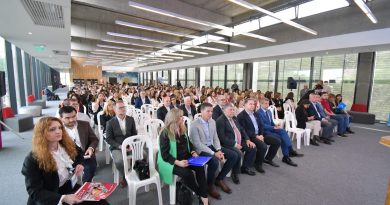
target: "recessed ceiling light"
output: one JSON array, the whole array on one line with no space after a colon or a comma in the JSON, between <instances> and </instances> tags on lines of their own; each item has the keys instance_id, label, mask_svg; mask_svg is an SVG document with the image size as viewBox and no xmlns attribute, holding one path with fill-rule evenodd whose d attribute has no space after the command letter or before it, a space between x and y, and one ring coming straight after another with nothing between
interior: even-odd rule
<instances>
[{"instance_id":1,"label":"recessed ceiling light","mask_svg":"<svg viewBox=\"0 0 390 205\"><path fill-rule=\"evenodd\" d=\"M32 35L32 32L28 32L29 35Z\"/></svg>"}]
</instances>

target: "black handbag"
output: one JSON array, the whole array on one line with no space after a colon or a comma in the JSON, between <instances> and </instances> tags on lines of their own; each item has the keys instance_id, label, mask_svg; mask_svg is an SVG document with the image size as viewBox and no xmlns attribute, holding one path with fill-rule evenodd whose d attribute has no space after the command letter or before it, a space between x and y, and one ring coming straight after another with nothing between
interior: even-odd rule
<instances>
[{"instance_id":1,"label":"black handbag","mask_svg":"<svg viewBox=\"0 0 390 205\"><path fill-rule=\"evenodd\" d=\"M141 159L143 160L136 160L134 164L133 168L136 172L140 180L142 180L150 178L149 164L148 163L145 159Z\"/></svg>"},{"instance_id":2,"label":"black handbag","mask_svg":"<svg viewBox=\"0 0 390 205\"><path fill-rule=\"evenodd\" d=\"M181 180L177 182L176 187L176 205L192 205L193 203L193 191L187 186L186 186L182 180Z\"/></svg>"}]
</instances>

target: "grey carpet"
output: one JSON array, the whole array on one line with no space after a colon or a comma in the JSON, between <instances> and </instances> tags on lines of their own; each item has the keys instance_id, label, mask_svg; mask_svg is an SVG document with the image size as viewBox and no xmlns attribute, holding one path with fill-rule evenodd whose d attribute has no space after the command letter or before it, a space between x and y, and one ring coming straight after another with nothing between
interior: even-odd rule
<instances>
[{"instance_id":1,"label":"grey carpet","mask_svg":"<svg viewBox=\"0 0 390 205\"><path fill-rule=\"evenodd\" d=\"M390 135L390 128L384 125L361 125L355 124L352 126L360 126L382 130L384 131L370 130L355 127L356 134L346 138L335 138L336 142L331 146L323 144L319 147L309 146L298 151L306 155L302 158L293 158L295 162L299 164L297 168L288 166L282 163L280 159L274 159L282 167L276 168L264 165L265 173L254 176L240 175L241 185L234 185L229 178L225 179L233 191L232 195L222 193L222 200L211 200L212 205L233 204L247 205L260 204L269 205L273 204L280 205L310 205L314 204L327 205L383 205L390 174L390 149L378 143L380 136ZM32 131L21 133L25 140L20 139L10 132L2 132L4 149L0 150L0 204L13 204L18 205L26 204L27 194L24 184L24 179L20 172L24 157L30 151ZM111 165L105 165L103 153L98 153L99 168L95 178L96 181L113 181L113 176L111 170ZM137 204L157 205L157 193L152 185L150 192L145 192L143 188L138 189ZM127 189L118 188L108 200L111 204L116 205L128 204ZM43 110L44 115L54 115L59 102L48 102L48 109ZM169 204L169 194L168 189L166 185L163 189L163 204Z\"/></svg>"}]
</instances>

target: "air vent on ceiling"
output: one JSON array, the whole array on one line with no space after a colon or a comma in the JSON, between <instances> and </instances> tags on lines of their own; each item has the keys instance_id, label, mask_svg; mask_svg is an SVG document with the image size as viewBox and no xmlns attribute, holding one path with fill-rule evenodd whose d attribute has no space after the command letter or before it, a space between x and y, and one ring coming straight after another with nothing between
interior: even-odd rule
<instances>
[{"instance_id":1,"label":"air vent on ceiling","mask_svg":"<svg viewBox=\"0 0 390 205\"><path fill-rule=\"evenodd\" d=\"M40 1L32 0L21 0L22 3L24 7L29 14L33 22L37 25L52 27L59 28L64 28L65 26L63 12L63 7L60 5Z\"/></svg>"},{"instance_id":2,"label":"air vent on ceiling","mask_svg":"<svg viewBox=\"0 0 390 205\"><path fill-rule=\"evenodd\" d=\"M68 55L68 52L66 51L53 50L53 53L56 55Z\"/></svg>"}]
</instances>

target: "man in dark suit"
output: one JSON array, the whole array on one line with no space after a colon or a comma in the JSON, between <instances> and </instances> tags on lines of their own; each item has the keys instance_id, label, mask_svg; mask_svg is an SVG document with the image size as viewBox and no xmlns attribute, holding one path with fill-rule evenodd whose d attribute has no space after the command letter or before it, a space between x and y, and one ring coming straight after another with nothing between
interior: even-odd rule
<instances>
[{"instance_id":1,"label":"man in dark suit","mask_svg":"<svg viewBox=\"0 0 390 205\"><path fill-rule=\"evenodd\" d=\"M109 145L113 160L119 172L120 176L120 183L121 187L126 187L126 181L124 178L124 171L123 158L121 148L123 141L128 137L132 136L137 135L136 125L133 117L127 116L126 113L126 107L123 101L119 101L115 103L114 108L116 116L107 122L106 135L106 140Z\"/></svg>"},{"instance_id":2,"label":"man in dark suit","mask_svg":"<svg viewBox=\"0 0 390 205\"><path fill-rule=\"evenodd\" d=\"M279 125L276 126L273 121L271 112L268 110L269 106L269 99L265 98L263 98L260 102L261 108L257 111L257 115L261 118L264 123L264 126L265 134L273 134L276 136L278 136L281 141L281 147L283 155L283 157L282 161L287 164L291 166L297 166L297 164L292 161L290 157L290 156L299 157L303 156L303 154L298 154L294 149L293 151L291 140L288 135L286 131Z\"/></svg>"},{"instance_id":3,"label":"man in dark suit","mask_svg":"<svg viewBox=\"0 0 390 205\"><path fill-rule=\"evenodd\" d=\"M136 98L135 101L135 108L136 108L140 109L143 104L151 104L150 100L146 94L145 90L141 90L140 93L140 97Z\"/></svg>"},{"instance_id":4,"label":"man in dark suit","mask_svg":"<svg viewBox=\"0 0 390 205\"><path fill-rule=\"evenodd\" d=\"M184 104L179 107L182 111L183 109L184 116L188 117L191 120L193 120L195 115L197 114L195 105L193 105L192 101L191 96L188 96L184 97Z\"/></svg>"},{"instance_id":5,"label":"man in dark suit","mask_svg":"<svg viewBox=\"0 0 390 205\"><path fill-rule=\"evenodd\" d=\"M281 142L279 138L274 134L270 133L264 134L264 124L257 114L255 114L255 110L256 106L255 104L256 100L252 98L248 98L244 100L244 104L245 110L239 113L237 117L238 122L242 125L248 136L253 143L255 143L257 150L255 164L255 169L261 173L265 172L262 167L263 161L270 165L276 167L280 166L272 161L276 154L280 146ZM264 159L264 157L267 150L267 145L270 145L267 155Z\"/></svg>"},{"instance_id":6,"label":"man in dark suit","mask_svg":"<svg viewBox=\"0 0 390 205\"><path fill-rule=\"evenodd\" d=\"M94 177L97 165L96 158L94 153L99 141L91 127L89 123L84 121L77 120L77 112L75 108L71 106L63 106L59 111L60 118L69 136L73 139L77 146L81 148L85 154L84 155L84 163L83 161L84 169L84 173L82 178L83 182L91 182L92 178Z\"/></svg>"},{"instance_id":7,"label":"man in dark suit","mask_svg":"<svg viewBox=\"0 0 390 205\"><path fill-rule=\"evenodd\" d=\"M322 134L320 139L315 139L329 145L330 145L333 140L331 139L333 132L334 125L332 123L331 119L327 119L325 115L321 111L319 107L318 108L317 103L319 100L319 95L312 92L309 96L310 105L308 109L307 110L308 116L310 117L314 116L314 120L319 120L321 123L322 131L323 129Z\"/></svg>"},{"instance_id":8,"label":"man in dark suit","mask_svg":"<svg viewBox=\"0 0 390 205\"><path fill-rule=\"evenodd\" d=\"M216 123L217 129L217 133L220 140L222 146L227 149L237 152L241 157L241 152L245 152L244 157L243 163L241 167L241 172L252 176L256 174L251 168L253 164L256 154L256 145L252 142L250 140L245 131L234 117L235 113L235 109L233 104L229 103L225 105L224 104L223 109L224 113L217 119ZM232 173L232 178L233 182L237 183L239 182L238 175L241 160L238 161L233 168Z\"/></svg>"},{"instance_id":9,"label":"man in dark suit","mask_svg":"<svg viewBox=\"0 0 390 205\"><path fill-rule=\"evenodd\" d=\"M161 106L161 107L157 109L157 118L163 121L163 122L165 121L165 117L166 115L170 110L174 108L172 104L171 105L171 100L169 96L165 96L163 99L163 106Z\"/></svg>"},{"instance_id":10,"label":"man in dark suit","mask_svg":"<svg viewBox=\"0 0 390 205\"><path fill-rule=\"evenodd\" d=\"M215 121L216 120L223 114L222 107L226 104L226 100L227 100L225 96L223 95L218 95L217 98L217 105L213 108L213 112L212 117Z\"/></svg>"}]
</instances>

